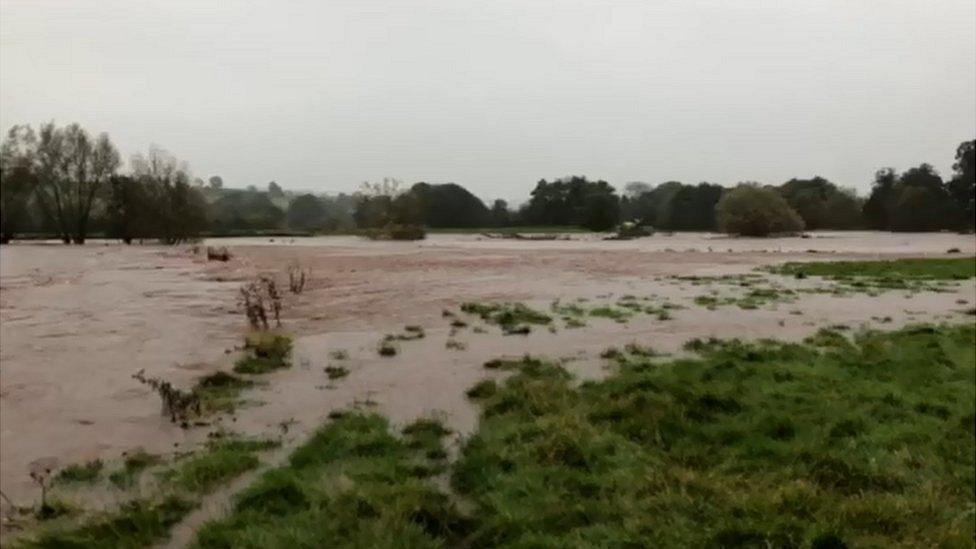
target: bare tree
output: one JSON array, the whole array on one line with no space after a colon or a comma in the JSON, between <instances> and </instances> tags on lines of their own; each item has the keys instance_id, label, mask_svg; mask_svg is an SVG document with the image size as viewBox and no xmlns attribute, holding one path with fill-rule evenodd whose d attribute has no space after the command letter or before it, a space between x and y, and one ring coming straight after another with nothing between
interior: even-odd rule
<instances>
[{"instance_id":1,"label":"bare tree","mask_svg":"<svg viewBox=\"0 0 976 549\"><path fill-rule=\"evenodd\" d=\"M83 244L86 240L89 221L98 192L118 169L121 163L119 154L107 134L103 133L94 139L79 124L72 124L63 128L57 128L52 121L41 125L37 134L28 128L17 132L18 143L12 147L24 150L37 174L36 196L44 213L56 223L62 240L67 243ZM14 130L11 130L10 139L14 138Z\"/></svg>"}]
</instances>

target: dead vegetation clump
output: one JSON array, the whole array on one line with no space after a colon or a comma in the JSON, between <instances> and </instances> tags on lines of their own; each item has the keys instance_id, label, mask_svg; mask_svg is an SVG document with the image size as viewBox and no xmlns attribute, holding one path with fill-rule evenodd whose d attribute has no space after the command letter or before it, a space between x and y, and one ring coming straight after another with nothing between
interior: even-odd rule
<instances>
[{"instance_id":1,"label":"dead vegetation clump","mask_svg":"<svg viewBox=\"0 0 976 549\"><path fill-rule=\"evenodd\" d=\"M229 261L232 256L226 247L212 247L208 246L206 250L207 258L208 261L218 261L225 262Z\"/></svg>"},{"instance_id":2,"label":"dead vegetation clump","mask_svg":"<svg viewBox=\"0 0 976 549\"><path fill-rule=\"evenodd\" d=\"M176 387L169 382L155 377L147 377L143 368L131 377L148 386L158 393L162 402L162 414L169 417L172 423L187 424L192 415L199 416L201 412L200 397L191 391L185 391Z\"/></svg>"},{"instance_id":3,"label":"dead vegetation clump","mask_svg":"<svg viewBox=\"0 0 976 549\"><path fill-rule=\"evenodd\" d=\"M309 276L309 270L302 268L301 263L295 262L288 266L289 288L293 294L301 294L303 291Z\"/></svg>"},{"instance_id":4,"label":"dead vegetation clump","mask_svg":"<svg viewBox=\"0 0 976 549\"><path fill-rule=\"evenodd\" d=\"M269 327L269 316L273 317L276 327L281 327L280 316L282 305L282 297L277 287L274 277L270 276L261 276L258 281L248 283L240 288L240 301L251 329L267 331Z\"/></svg>"}]
</instances>

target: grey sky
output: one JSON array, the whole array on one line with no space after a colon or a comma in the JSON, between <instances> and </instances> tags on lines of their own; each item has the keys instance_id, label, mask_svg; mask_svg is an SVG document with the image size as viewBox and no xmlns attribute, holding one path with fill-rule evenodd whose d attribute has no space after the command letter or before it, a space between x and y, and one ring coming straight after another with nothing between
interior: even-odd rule
<instances>
[{"instance_id":1,"label":"grey sky","mask_svg":"<svg viewBox=\"0 0 976 549\"><path fill-rule=\"evenodd\" d=\"M484 198L524 199L536 180L580 173L621 186L628 180L733 183L744 179L778 183L794 176L822 175L840 184L867 191L874 169L889 165L903 169L927 160L948 175L956 144L976 136L976 1L876 1L872 0L609 2L511 0L242 2L0 0L0 121L5 129L14 123L79 122L92 131L109 131L125 157L156 143L189 162L196 176L221 175L229 186L260 185L274 179L285 187L323 191L355 190L361 181L393 176L405 181L458 182Z\"/></svg>"}]
</instances>

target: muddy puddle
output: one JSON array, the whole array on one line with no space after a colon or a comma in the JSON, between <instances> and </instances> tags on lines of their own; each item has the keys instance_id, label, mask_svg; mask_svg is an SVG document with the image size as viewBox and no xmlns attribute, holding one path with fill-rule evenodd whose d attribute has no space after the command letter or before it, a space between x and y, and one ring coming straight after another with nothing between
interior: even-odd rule
<instances>
[{"instance_id":1,"label":"muddy puddle","mask_svg":"<svg viewBox=\"0 0 976 549\"><path fill-rule=\"evenodd\" d=\"M714 276L749 273L759 266L790 260L942 255L950 248L976 253L974 237L945 234L826 233L807 239L737 240L705 235L679 235L624 242L604 242L592 236L572 241L499 241L472 235L435 235L421 243L372 243L345 237L298 239L236 239L219 241L235 254L229 263L209 263L188 249L93 244L83 247L17 245L0 248L0 483L5 494L25 505L38 496L26 473L32 460L54 458L63 465L97 458L112 460L137 447L161 454L192 446L220 427L246 434L284 436L288 447L299 442L335 409L356 405L374 408L398 426L424 415L438 415L455 431L450 450L476 427L477 412L463 393L482 378L506 375L484 369L483 363L498 356L530 354L559 358L581 379L603 376L607 362L599 356L607 347L638 343L664 353L679 353L684 342L696 337L801 339L824 326L895 328L906 323L956 319L976 301L976 286L972 280L935 292L888 291L880 295L803 293L746 310L732 303L710 309L695 302L701 296L735 297L744 291L728 284L674 279L676 275ZM246 326L236 302L239 284L261 273L279 276L294 262L311 273L304 293L285 296L283 328L295 335L292 368L261 376L262 384L243 395L249 404L203 428L181 429L161 416L159 398L130 377L138 369L188 388L198 376L231 366ZM553 329L535 325L530 335L502 335L500 328L457 310L466 301L518 301L554 316ZM590 310L603 306L627 311L619 305L629 300L657 308L670 303L666 319L640 311L621 322L584 313L581 327L571 327L553 308L553 300ZM188 540L192 525L224 511L232 488L206 503L175 536L171 547ZM425 338L398 342L396 356L380 356L376 348L385 334L401 333L407 324L423 326ZM815 289L817 281L768 276L784 289ZM331 381L325 369L331 365L348 369L348 375ZM443 311L450 310L469 325L454 329ZM111 506L111 493L98 501Z\"/></svg>"}]
</instances>

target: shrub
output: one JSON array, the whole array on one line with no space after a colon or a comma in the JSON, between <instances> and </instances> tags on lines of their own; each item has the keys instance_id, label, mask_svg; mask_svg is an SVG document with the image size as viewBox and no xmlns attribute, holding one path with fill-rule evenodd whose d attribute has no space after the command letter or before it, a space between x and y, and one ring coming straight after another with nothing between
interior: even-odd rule
<instances>
[{"instance_id":1,"label":"shrub","mask_svg":"<svg viewBox=\"0 0 976 549\"><path fill-rule=\"evenodd\" d=\"M364 233L366 237L372 240L423 240L426 236L426 230L422 225L392 224L378 229L371 229Z\"/></svg>"},{"instance_id":2,"label":"shrub","mask_svg":"<svg viewBox=\"0 0 976 549\"><path fill-rule=\"evenodd\" d=\"M716 215L720 230L730 234L759 237L780 233L790 233L801 231L804 227L803 219L790 207L782 196L774 190L746 184L742 184L724 194L716 207Z\"/></svg>"}]
</instances>

